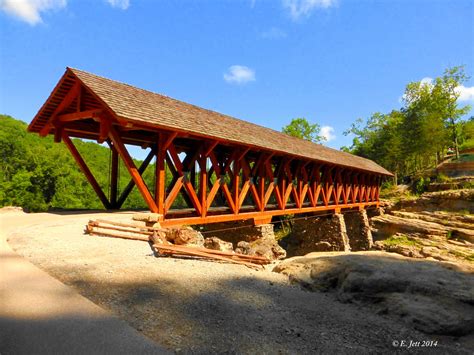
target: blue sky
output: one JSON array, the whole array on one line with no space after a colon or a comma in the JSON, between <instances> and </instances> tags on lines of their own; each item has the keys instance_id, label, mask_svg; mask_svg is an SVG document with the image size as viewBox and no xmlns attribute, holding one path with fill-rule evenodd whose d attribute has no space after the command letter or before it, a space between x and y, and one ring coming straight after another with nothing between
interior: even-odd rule
<instances>
[{"instance_id":1,"label":"blue sky","mask_svg":"<svg viewBox=\"0 0 474 355\"><path fill-rule=\"evenodd\" d=\"M323 126L330 139L326 144L336 148L350 144L351 138L342 134L359 116L364 118L377 111L386 112L400 107L400 99L406 83L440 75L446 67L465 64L468 73L474 75L474 1L437 1L273 0L212 1L90 0L0 0L0 112L30 122L68 65L279 130L294 117L304 117ZM463 89L463 104L474 103L474 82L472 78Z\"/></svg>"}]
</instances>

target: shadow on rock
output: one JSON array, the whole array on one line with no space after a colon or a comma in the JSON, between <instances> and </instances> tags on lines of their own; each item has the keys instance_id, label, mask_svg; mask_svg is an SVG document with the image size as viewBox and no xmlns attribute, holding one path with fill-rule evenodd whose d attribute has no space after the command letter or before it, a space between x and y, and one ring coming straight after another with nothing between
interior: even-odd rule
<instances>
[{"instance_id":1,"label":"shadow on rock","mask_svg":"<svg viewBox=\"0 0 474 355\"><path fill-rule=\"evenodd\" d=\"M310 253L303 257L296 257L285 261L276 266L274 271L288 275L291 280L312 291L335 292L338 300L345 303L354 303L372 308L376 313L398 316L418 330L431 334L460 336L474 333L474 278L471 270L458 266L428 261L420 261L380 252L346 253Z\"/></svg>"}]
</instances>

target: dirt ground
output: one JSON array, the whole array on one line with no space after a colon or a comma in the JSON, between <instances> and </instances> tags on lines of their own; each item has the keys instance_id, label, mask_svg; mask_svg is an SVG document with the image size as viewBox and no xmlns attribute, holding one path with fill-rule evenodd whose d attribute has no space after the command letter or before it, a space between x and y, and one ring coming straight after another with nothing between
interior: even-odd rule
<instances>
[{"instance_id":1,"label":"dirt ground","mask_svg":"<svg viewBox=\"0 0 474 355\"><path fill-rule=\"evenodd\" d=\"M400 349L393 346L394 341L407 341L438 340L438 348L446 353L469 353L468 349L453 338L439 338L414 331L402 323L382 315L376 315L350 304L342 304L327 294L308 292L290 284L286 276L271 272L271 265L267 270L255 271L244 266L203 261L155 257L147 242L95 237L83 234L85 224L92 218L104 218L106 214L59 214L47 213L31 215L11 212L3 218L2 228L10 228L9 243L13 249L39 267L102 307L114 313L157 343L177 352L192 353L233 353L256 354L333 352L342 353L392 352ZM123 219L127 213L107 214L108 219Z\"/></svg>"}]
</instances>

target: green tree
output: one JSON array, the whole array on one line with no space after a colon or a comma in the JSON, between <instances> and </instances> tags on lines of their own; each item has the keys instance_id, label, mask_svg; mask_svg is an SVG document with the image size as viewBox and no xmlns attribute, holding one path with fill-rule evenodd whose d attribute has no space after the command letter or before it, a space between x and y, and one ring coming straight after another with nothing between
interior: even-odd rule
<instances>
[{"instance_id":1,"label":"green tree","mask_svg":"<svg viewBox=\"0 0 474 355\"><path fill-rule=\"evenodd\" d=\"M460 141L460 150L470 149L474 149L474 116L471 116L467 121L461 122L460 127L460 133L459 137Z\"/></svg>"},{"instance_id":2,"label":"green tree","mask_svg":"<svg viewBox=\"0 0 474 355\"><path fill-rule=\"evenodd\" d=\"M406 87L403 99L404 106L399 110L394 110L387 114L377 113L365 120L359 118L345 133L354 135L352 147L345 149L355 154L372 159L398 175L411 175L432 167L439 163L449 147L454 147L458 156L459 144L467 147L474 143L474 122L462 120L462 116L469 112L471 106L462 106L458 105L459 88L467 79L463 66L446 69L442 76L428 82L424 81L409 83Z\"/></svg>"},{"instance_id":3,"label":"green tree","mask_svg":"<svg viewBox=\"0 0 474 355\"><path fill-rule=\"evenodd\" d=\"M431 150L437 150L438 158L440 153L445 147L448 140L454 149L458 159L459 155L459 119L471 110L471 106L467 105L462 107L458 104L459 92L458 88L470 78L465 73L463 65L445 69L443 76L437 78L430 82L417 82L408 84L404 97L407 112L413 117L416 116L420 121L420 125L421 129L425 135L425 139L421 140L425 147L429 147ZM443 130L443 126L448 130Z\"/></svg>"},{"instance_id":4,"label":"green tree","mask_svg":"<svg viewBox=\"0 0 474 355\"><path fill-rule=\"evenodd\" d=\"M315 143L320 143L326 139L320 135L320 128L319 124L315 123L314 124L310 124L307 119L303 118L294 118L289 124L282 128L282 132L287 134L291 136L311 141Z\"/></svg>"}]
</instances>

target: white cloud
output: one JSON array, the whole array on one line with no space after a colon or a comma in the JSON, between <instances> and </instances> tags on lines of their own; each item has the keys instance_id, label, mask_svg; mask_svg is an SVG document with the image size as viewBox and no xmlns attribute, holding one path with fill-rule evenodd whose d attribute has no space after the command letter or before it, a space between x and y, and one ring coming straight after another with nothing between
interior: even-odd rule
<instances>
[{"instance_id":1,"label":"white cloud","mask_svg":"<svg viewBox=\"0 0 474 355\"><path fill-rule=\"evenodd\" d=\"M129 0L107 0L107 1L112 7L117 8L124 10L126 10L129 6L130 5Z\"/></svg>"},{"instance_id":2,"label":"white cloud","mask_svg":"<svg viewBox=\"0 0 474 355\"><path fill-rule=\"evenodd\" d=\"M463 86L465 85L461 85L455 88L455 89L459 96L457 100L460 101L470 101L474 102L474 86L468 87ZM431 87L434 85L434 79L429 77L425 77L419 81L422 86L427 85ZM403 95L399 97L398 101L400 102L398 103L403 103L406 97L405 93Z\"/></svg>"},{"instance_id":3,"label":"white cloud","mask_svg":"<svg viewBox=\"0 0 474 355\"><path fill-rule=\"evenodd\" d=\"M474 101L474 86L470 87L466 87L462 85L461 85L457 87L456 90L459 94L458 101Z\"/></svg>"},{"instance_id":4,"label":"white cloud","mask_svg":"<svg viewBox=\"0 0 474 355\"><path fill-rule=\"evenodd\" d=\"M273 27L268 30L261 33L260 36L265 39L282 39L287 37L287 33L284 31L276 27Z\"/></svg>"},{"instance_id":5,"label":"white cloud","mask_svg":"<svg viewBox=\"0 0 474 355\"><path fill-rule=\"evenodd\" d=\"M233 65L229 67L229 68L227 73L224 73L224 80L229 83L243 84L251 81L255 81L255 71L245 66L237 65Z\"/></svg>"},{"instance_id":6,"label":"white cloud","mask_svg":"<svg viewBox=\"0 0 474 355\"><path fill-rule=\"evenodd\" d=\"M337 5L337 0L282 0L283 7L289 11L291 18L295 21L303 17L309 17L315 9L320 8L326 9L333 6Z\"/></svg>"},{"instance_id":7,"label":"white cloud","mask_svg":"<svg viewBox=\"0 0 474 355\"><path fill-rule=\"evenodd\" d=\"M335 139L336 137L336 135L334 133L334 128L330 126L322 126L321 129L320 134L323 138L324 136L325 141L328 142Z\"/></svg>"},{"instance_id":8,"label":"white cloud","mask_svg":"<svg viewBox=\"0 0 474 355\"><path fill-rule=\"evenodd\" d=\"M14 16L30 24L31 25L35 25L42 22L41 13L46 11L62 9L67 5L67 0L0 0L0 10L12 16Z\"/></svg>"},{"instance_id":9,"label":"white cloud","mask_svg":"<svg viewBox=\"0 0 474 355\"><path fill-rule=\"evenodd\" d=\"M458 101L474 101L474 86L472 87L466 87L463 85L456 87L455 91L459 94ZM420 80L420 85L426 85L433 86L434 81L431 77L426 77Z\"/></svg>"},{"instance_id":10,"label":"white cloud","mask_svg":"<svg viewBox=\"0 0 474 355\"><path fill-rule=\"evenodd\" d=\"M433 83L433 79L429 77L426 77L420 80L420 82L421 85L427 85L431 86Z\"/></svg>"}]
</instances>

